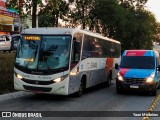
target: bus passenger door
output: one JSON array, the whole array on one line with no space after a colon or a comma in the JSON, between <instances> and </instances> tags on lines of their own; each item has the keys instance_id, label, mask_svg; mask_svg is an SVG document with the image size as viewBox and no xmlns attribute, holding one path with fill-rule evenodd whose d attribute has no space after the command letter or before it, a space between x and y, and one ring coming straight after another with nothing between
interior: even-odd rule
<instances>
[{"instance_id":1,"label":"bus passenger door","mask_svg":"<svg viewBox=\"0 0 160 120\"><path fill-rule=\"evenodd\" d=\"M79 86L81 78L80 79L81 75L79 74L81 74L79 70L79 64L81 56L81 48L82 40L82 36L83 35L76 33L73 38L73 42L72 46L71 57L70 69L71 73L74 73L74 75L70 75L70 79L69 84L70 84L69 89L69 93L71 93L76 92L79 88Z\"/></svg>"}]
</instances>

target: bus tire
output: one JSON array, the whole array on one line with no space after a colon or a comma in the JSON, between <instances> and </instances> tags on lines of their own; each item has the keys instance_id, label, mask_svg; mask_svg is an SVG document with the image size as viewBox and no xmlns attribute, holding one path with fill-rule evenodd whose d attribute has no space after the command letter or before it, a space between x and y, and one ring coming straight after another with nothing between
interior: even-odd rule
<instances>
[{"instance_id":1,"label":"bus tire","mask_svg":"<svg viewBox=\"0 0 160 120\"><path fill-rule=\"evenodd\" d=\"M79 87L79 89L76 93L75 95L78 97L82 96L83 92L84 94L85 86L85 81L83 80L81 80Z\"/></svg>"},{"instance_id":2,"label":"bus tire","mask_svg":"<svg viewBox=\"0 0 160 120\"><path fill-rule=\"evenodd\" d=\"M108 88L111 84L111 75L112 77L111 73L112 72L110 72L107 78L107 82L106 83Z\"/></svg>"}]
</instances>

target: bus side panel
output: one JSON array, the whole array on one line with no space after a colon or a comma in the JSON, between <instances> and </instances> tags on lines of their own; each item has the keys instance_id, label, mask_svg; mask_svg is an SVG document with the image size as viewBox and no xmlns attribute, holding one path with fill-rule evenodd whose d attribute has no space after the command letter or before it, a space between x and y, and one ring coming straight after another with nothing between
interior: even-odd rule
<instances>
[{"instance_id":1,"label":"bus side panel","mask_svg":"<svg viewBox=\"0 0 160 120\"><path fill-rule=\"evenodd\" d=\"M81 63L80 71L90 71L90 74L88 80L90 81L88 81L86 86L89 87L93 86L100 83L104 82L104 80L108 77L106 76L105 75L105 71L106 71L105 67L106 63L106 58L86 58L88 59L84 59Z\"/></svg>"},{"instance_id":2,"label":"bus side panel","mask_svg":"<svg viewBox=\"0 0 160 120\"><path fill-rule=\"evenodd\" d=\"M107 79L107 77L105 73L106 71L105 64L106 66L106 58L87 58L83 60L76 66L76 67L71 70L71 72L77 71L76 70L78 66L79 68L79 73L77 75L73 76L70 75L70 80L69 84L71 84L68 86L72 88L69 88L69 93L73 92L74 90L74 93L77 89L78 90L80 82L81 81L83 76L86 76L86 88L90 87L103 82Z\"/></svg>"},{"instance_id":3,"label":"bus side panel","mask_svg":"<svg viewBox=\"0 0 160 120\"><path fill-rule=\"evenodd\" d=\"M70 75L69 77L69 81L68 94L71 94L77 92L79 89L80 82L83 75L87 75L88 77L88 72L82 73L84 72L80 72L78 73L76 74L78 75Z\"/></svg>"},{"instance_id":4,"label":"bus side panel","mask_svg":"<svg viewBox=\"0 0 160 120\"><path fill-rule=\"evenodd\" d=\"M69 79L69 83L68 94L71 94L77 92L79 89L80 81L81 81L83 76L86 76L86 88L88 88L96 85L100 83L104 82L104 78L107 78L104 76L105 74L106 69L97 69L99 70L84 71L79 72L78 74L74 76L70 75Z\"/></svg>"}]
</instances>

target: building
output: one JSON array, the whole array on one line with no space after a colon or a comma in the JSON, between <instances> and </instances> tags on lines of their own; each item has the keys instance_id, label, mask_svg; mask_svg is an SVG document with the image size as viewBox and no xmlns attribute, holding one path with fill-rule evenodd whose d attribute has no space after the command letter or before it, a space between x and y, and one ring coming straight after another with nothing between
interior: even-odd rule
<instances>
[{"instance_id":1,"label":"building","mask_svg":"<svg viewBox=\"0 0 160 120\"><path fill-rule=\"evenodd\" d=\"M20 31L19 32L19 27L22 26L18 23L20 23L19 20L19 16L17 12L18 11L16 11L13 9L7 9L5 4L5 0L0 0L0 34L8 34L19 33Z\"/></svg>"}]
</instances>

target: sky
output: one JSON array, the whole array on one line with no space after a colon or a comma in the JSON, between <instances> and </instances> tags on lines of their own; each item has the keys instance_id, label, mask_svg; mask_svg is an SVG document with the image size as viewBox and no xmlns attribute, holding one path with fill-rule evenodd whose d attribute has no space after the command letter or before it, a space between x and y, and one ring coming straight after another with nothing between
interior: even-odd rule
<instances>
[{"instance_id":1,"label":"sky","mask_svg":"<svg viewBox=\"0 0 160 120\"><path fill-rule=\"evenodd\" d=\"M149 9L149 11L150 11L154 14L156 19L157 19L158 22L160 22L160 0L148 0L147 4L146 2L147 9Z\"/></svg>"}]
</instances>

